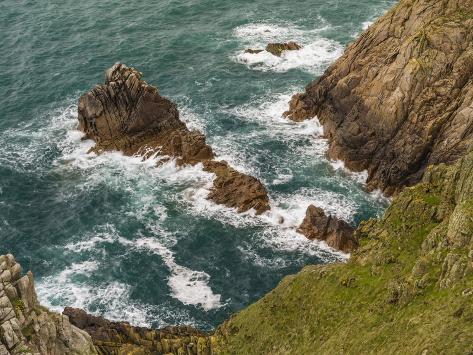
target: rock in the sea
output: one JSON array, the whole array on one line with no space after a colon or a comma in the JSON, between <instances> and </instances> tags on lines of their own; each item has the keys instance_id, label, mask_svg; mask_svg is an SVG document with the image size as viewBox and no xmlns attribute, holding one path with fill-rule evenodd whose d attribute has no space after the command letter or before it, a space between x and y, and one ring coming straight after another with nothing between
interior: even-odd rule
<instances>
[{"instance_id":1,"label":"rock in the sea","mask_svg":"<svg viewBox=\"0 0 473 355\"><path fill-rule=\"evenodd\" d=\"M195 163L205 159L210 159L214 156L211 147L206 144L205 136L196 131L190 131L180 119L177 107L173 102L159 95L157 88L149 85L141 79L142 74L135 69L119 63L106 71L105 84L96 86L90 91L80 97L78 105L78 116L80 128L86 135L97 143L94 149L98 152L104 150L122 150L126 155L155 153L159 151L163 155L178 157L185 163Z\"/></svg>"},{"instance_id":2,"label":"rock in the sea","mask_svg":"<svg viewBox=\"0 0 473 355\"><path fill-rule=\"evenodd\" d=\"M112 322L101 317L90 315L80 309L65 307L63 314L67 316L72 324L78 328L90 334L97 349L103 354L203 354L211 354L211 338L208 334L187 326L169 327L157 330L141 327L135 327L126 322Z\"/></svg>"},{"instance_id":3,"label":"rock in the sea","mask_svg":"<svg viewBox=\"0 0 473 355\"><path fill-rule=\"evenodd\" d=\"M216 176L213 187L208 198L217 203L230 207L237 208L239 212L244 212L253 209L260 214L270 209L268 196L266 188L256 178L239 172L229 166L227 162L223 161L204 161L204 170L214 173Z\"/></svg>"},{"instance_id":4,"label":"rock in the sea","mask_svg":"<svg viewBox=\"0 0 473 355\"><path fill-rule=\"evenodd\" d=\"M429 0L409 1L403 0L359 37L325 73L321 78L308 85L305 92L294 97L286 115L296 121L317 116L323 125L330 144L329 158L343 160L348 168L357 171L368 169L369 174L368 181L370 189L380 188L388 195L395 193L401 188L418 182L427 166L442 163L452 163L464 155L473 138L473 19L471 15L473 0L458 1L450 0L433 2Z\"/></svg>"},{"instance_id":5,"label":"rock in the sea","mask_svg":"<svg viewBox=\"0 0 473 355\"><path fill-rule=\"evenodd\" d=\"M225 162L215 161L212 149L206 142L206 138L201 132L189 130L179 118L179 113L176 105L159 94L157 88L146 83L142 78L142 73L131 67L118 63L106 71L104 85L98 85L79 98L78 109L79 128L85 133L87 138L92 139L97 143L93 150L98 153L111 150L118 150L127 155L139 155L147 158L156 154L176 158L177 164L191 164L204 163L205 170L217 174L209 198L217 203L236 208L241 212L254 208L259 214L269 209L269 201L266 189L258 179L236 171Z\"/></svg>"},{"instance_id":6,"label":"rock in the sea","mask_svg":"<svg viewBox=\"0 0 473 355\"><path fill-rule=\"evenodd\" d=\"M295 42L291 41L292 42L282 43L270 43L266 46L265 50L270 53L276 56L280 57L283 51L291 51L298 50L302 48L300 45Z\"/></svg>"},{"instance_id":7,"label":"rock in the sea","mask_svg":"<svg viewBox=\"0 0 473 355\"><path fill-rule=\"evenodd\" d=\"M264 51L263 49L247 49L246 48L245 53L256 54L260 53Z\"/></svg>"},{"instance_id":8,"label":"rock in the sea","mask_svg":"<svg viewBox=\"0 0 473 355\"><path fill-rule=\"evenodd\" d=\"M312 205L307 208L305 219L297 231L312 240L315 239L325 241L328 246L348 253L354 251L358 246L358 242L354 236L354 228L344 221L332 216L327 216L322 209Z\"/></svg>"}]
</instances>

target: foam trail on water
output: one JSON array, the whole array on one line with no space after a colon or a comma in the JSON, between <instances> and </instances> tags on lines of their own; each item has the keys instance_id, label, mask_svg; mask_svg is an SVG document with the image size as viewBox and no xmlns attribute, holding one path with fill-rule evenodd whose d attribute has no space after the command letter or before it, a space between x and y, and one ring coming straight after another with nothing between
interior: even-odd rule
<instances>
[{"instance_id":1,"label":"foam trail on water","mask_svg":"<svg viewBox=\"0 0 473 355\"><path fill-rule=\"evenodd\" d=\"M168 282L175 298L187 305L198 305L207 311L222 307L221 298L220 294L214 294L208 284L210 277L207 273L200 271L195 271L183 266L176 264L173 253L155 238L141 238L133 242L137 248L143 248L151 251L161 256L163 260L171 272Z\"/></svg>"}]
</instances>

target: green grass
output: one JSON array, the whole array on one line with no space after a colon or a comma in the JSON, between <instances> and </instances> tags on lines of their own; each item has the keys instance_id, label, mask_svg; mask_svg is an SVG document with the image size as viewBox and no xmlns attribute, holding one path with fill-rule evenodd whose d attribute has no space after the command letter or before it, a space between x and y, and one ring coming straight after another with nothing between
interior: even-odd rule
<instances>
[{"instance_id":1,"label":"green grass","mask_svg":"<svg viewBox=\"0 0 473 355\"><path fill-rule=\"evenodd\" d=\"M448 253L468 254L468 250L455 249L446 242L454 198L453 193L458 183L450 177L458 177L459 164L448 168L444 166L436 167L429 181L407 189L393 200L383 219L362 223L356 233L361 240L361 246L348 263L306 267L299 274L285 278L276 288L262 299L231 318L217 330L214 340L217 344L216 352L226 354L422 354L425 350L429 354L473 354L473 343L470 338L473 333L473 296L461 296L464 290L473 286L473 276L471 270L448 289L439 286L445 259ZM473 157L470 153L462 163L473 165ZM469 182L466 186L473 184L472 175ZM467 202L461 206L469 206Z\"/></svg>"}]
</instances>

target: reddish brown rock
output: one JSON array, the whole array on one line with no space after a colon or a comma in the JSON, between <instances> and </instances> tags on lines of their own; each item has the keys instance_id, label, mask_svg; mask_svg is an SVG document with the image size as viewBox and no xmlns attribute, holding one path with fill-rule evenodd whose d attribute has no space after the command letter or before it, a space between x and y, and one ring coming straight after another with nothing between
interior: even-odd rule
<instances>
[{"instance_id":1,"label":"reddish brown rock","mask_svg":"<svg viewBox=\"0 0 473 355\"><path fill-rule=\"evenodd\" d=\"M437 1L424 0L414 1L403 0L384 16L383 16L346 49L344 55L331 66L322 77L308 85L305 92L294 97L286 116L297 121L318 115L330 144L328 154L330 158L343 160L348 168L359 171L367 169L369 173L368 182L370 189L380 188L389 196L401 188L418 182L427 166L442 163L450 164L463 156L473 137L473 19L472 15L473 0L459 1L455 0Z\"/></svg>"},{"instance_id":2,"label":"reddish brown rock","mask_svg":"<svg viewBox=\"0 0 473 355\"><path fill-rule=\"evenodd\" d=\"M315 239L324 241L331 247L348 253L354 251L358 246L358 242L354 236L354 228L344 221L332 216L327 216L322 209L310 204L307 210L305 219L297 231L312 240Z\"/></svg>"},{"instance_id":3,"label":"reddish brown rock","mask_svg":"<svg viewBox=\"0 0 473 355\"><path fill-rule=\"evenodd\" d=\"M204 170L214 173L217 177L214 181L214 185L208 198L214 202L238 209L238 212L244 212L254 208L258 215L270 209L269 200L266 189L259 180L251 176L239 172L230 167L226 161L204 161Z\"/></svg>"},{"instance_id":4,"label":"reddish brown rock","mask_svg":"<svg viewBox=\"0 0 473 355\"><path fill-rule=\"evenodd\" d=\"M88 333L91 337L96 349L101 354L199 354L210 354L211 350L210 335L187 326L171 327L156 330L142 327L136 327L132 326L127 322L112 322L101 317L89 315L83 310L74 308L66 307L63 312L74 326Z\"/></svg>"},{"instance_id":5,"label":"reddish brown rock","mask_svg":"<svg viewBox=\"0 0 473 355\"><path fill-rule=\"evenodd\" d=\"M236 208L242 213L254 207L259 214L270 208L266 189L258 179L238 172L232 168L225 162L214 161L214 153L201 132L189 130L179 118L179 113L175 104L159 94L157 89L141 79L142 74L135 69L119 63L106 71L104 85L98 85L79 99L78 110L79 127L85 133L87 138L93 139L97 144L92 150L98 153L103 151L118 150L127 155L139 155L147 158L156 154L177 158L178 164L191 164L204 163L205 170L217 174L209 198L217 203Z\"/></svg>"},{"instance_id":6,"label":"reddish brown rock","mask_svg":"<svg viewBox=\"0 0 473 355\"><path fill-rule=\"evenodd\" d=\"M295 42L291 41L292 42L282 43L270 43L266 46L265 50L270 53L276 56L280 57L283 51L289 51L298 50L302 48L302 47Z\"/></svg>"}]
</instances>

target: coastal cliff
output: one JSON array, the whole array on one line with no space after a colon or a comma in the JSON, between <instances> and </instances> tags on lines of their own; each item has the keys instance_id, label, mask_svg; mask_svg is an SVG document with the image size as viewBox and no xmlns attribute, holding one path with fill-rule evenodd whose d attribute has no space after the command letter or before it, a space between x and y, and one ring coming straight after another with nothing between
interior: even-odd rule
<instances>
[{"instance_id":1,"label":"coastal cliff","mask_svg":"<svg viewBox=\"0 0 473 355\"><path fill-rule=\"evenodd\" d=\"M287 277L272 291L260 300L226 321L217 331L218 344L217 351L224 354L413 354L471 354L473 350L472 334L473 324L473 151L451 167L444 164L428 168L421 182L414 187L406 188L395 198L382 219L364 221L355 233L362 244L347 263L305 267L299 274Z\"/></svg>"},{"instance_id":2,"label":"coastal cliff","mask_svg":"<svg viewBox=\"0 0 473 355\"><path fill-rule=\"evenodd\" d=\"M443 163L451 164L464 155L473 137L473 2L452 0L435 1L427 0L402 0L361 35L325 73L321 78L309 84L304 93L295 95L285 116L297 121L317 116L324 127L324 132L330 143L328 155L331 159L344 161L348 168L355 171L369 170L368 185L370 189L381 189L388 195L398 192L404 186L410 186L419 181L428 166Z\"/></svg>"},{"instance_id":3,"label":"coastal cliff","mask_svg":"<svg viewBox=\"0 0 473 355\"><path fill-rule=\"evenodd\" d=\"M227 320L211 334L184 326L157 330L135 327L125 322L112 322L77 309L66 308L62 316L46 309L37 302L32 273L21 277L21 268L11 255L0 256L0 355L25 353L56 354L410 354L473 354L473 306L473 17L471 0L456 1L403 0L368 29L322 77L309 85L304 93L293 97L287 116L297 121L318 115L330 144L329 157L343 160L351 170L368 170L369 189L379 188L394 198L383 217L362 222L356 231L312 205L300 230L309 237L338 241L345 235L344 251L358 248L347 263L307 266L298 274L284 278L276 288L260 300ZM214 187L209 196L214 202L237 208L241 212L254 208L259 214L270 208L266 190L256 178L235 171L225 162L217 162L202 133L189 130L179 118L177 107L144 81L137 70L118 63L107 72L105 83L84 94L79 103L80 130L97 143L93 151L121 150L124 154L148 157L155 154L177 159L178 164L201 164L205 170L215 174Z\"/></svg>"}]
</instances>

